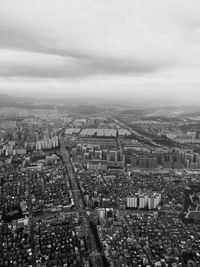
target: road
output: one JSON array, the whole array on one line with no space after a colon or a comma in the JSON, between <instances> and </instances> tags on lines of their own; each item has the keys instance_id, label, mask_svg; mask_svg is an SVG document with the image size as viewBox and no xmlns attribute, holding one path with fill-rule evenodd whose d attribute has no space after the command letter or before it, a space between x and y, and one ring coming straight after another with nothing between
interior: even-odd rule
<instances>
[{"instance_id":1,"label":"road","mask_svg":"<svg viewBox=\"0 0 200 267\"><path fill-rule=\"evenodd\" d=\"M98 246L95 237L89 220L86 214L86 208L85 203L81 194L81 193L76 175L74 174L74 170L70 159L68 151L67 151L64 139L62 135L65 130L65 127L61 132L60 130L58 137L59 137L60 149L61 155L65 164L66 170L69 180L71 184L73 197L76 210L79 214L82 221L82 225L84 229L84 231L86 235L86 240L88 240L88 244L90 259L93 267L104 267L102 255L103 257L103 255Z\"/></svg>"}]
</instances>

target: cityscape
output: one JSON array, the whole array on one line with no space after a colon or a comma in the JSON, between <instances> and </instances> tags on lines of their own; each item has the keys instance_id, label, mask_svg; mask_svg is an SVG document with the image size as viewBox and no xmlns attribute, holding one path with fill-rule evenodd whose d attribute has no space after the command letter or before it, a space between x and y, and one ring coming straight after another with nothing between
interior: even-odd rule
<instances>
[{"instance_id":1,"label":"cityscape","mask_svg":"<svg viewBox=\"0 0 200 267\"><path fill-rule=\"evenodd\" d=\"M194 0L50 0L0 0L0 267L200 267L200 46L200 0Z\"/></svg>"},{"instance_id":2,"label":"cityscape","mask_svg":"<svg viewBox=\"0 0 200 267\"><path fill-rule=\"evenodd\" d=\"M1 167L0 178L1 192L0 219L1 253L0 266L128 266L200 266L200 161L199 142L200 126L195 117L186 114L181 117L151 117L118 110L117 105L110 115L106 110L91 114L82 114L83 110L79 113L40 109L36 110L29 110L14 108L0 108L0 136L1 140L0 159Z\"/></svg>"}]
</instances>

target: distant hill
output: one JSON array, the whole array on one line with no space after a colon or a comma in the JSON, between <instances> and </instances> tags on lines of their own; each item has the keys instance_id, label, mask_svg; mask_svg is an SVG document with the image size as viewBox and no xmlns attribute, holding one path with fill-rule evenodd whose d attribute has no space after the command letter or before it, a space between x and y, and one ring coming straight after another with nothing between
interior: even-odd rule
<instances>
[{"instance_id":1,"label":"distant hill","mask_svg":"<svg viewBox=\"0 0 200 267\"><path fill-rule=\"evenodd\" d=\"M133 108L125 109L120 112L121 115L132 115L141 116L145 116L153 112L159 108L147 107L149 108L143 108L139 107L137 108Z\"/></svg>"},{"instance_id":2,"label":"distant hill","mask_svg":"<svg viewBox=\"0 0 200 267\"><path fill-rule=\"evenodd\" d=\"M0 104L12 103L16 102L16 98L14 97L1 94L0 95Z\"/></svg>"},{"instance_id":3,"label":"distant hill","mask_svg":"<svg viewBox=\"0 0 200 267\"><path fill-rule=\"evenodd\" d=\"M79 114L89 115L96 114L100 112L106 111L105 110L104 108L92 105L79 105L71 108L70 107L71 112Z\"/></svg>"},{"instance_id":4,"label":"distant hill","mask_svg":"<svg viewBox=\"0 0 200 267\"><path fill-rule=\"evenodd\" d=\"M53 104L46 103L48 104L43 104L43 103L32 98L24 97L16 97L0 94L0 107L9 107L29 109L38 109L40 108L45 109L49 109L53 108L52 105Z\"/></svg>"},{"instance_id":5,"label":"distant hill","mask_svg":"<svg viewBox=\"0 0 200 267\"><path fill-rule=\"evenodd\" d=\"M74 99L62 98L64 99L37 99L25 97L16 97L0 94L0 107L9 107L29 109L52 109L56 108L61 111L70 111L77 114L86 114L84 115L96 114L100 112L102 112L106 110L111 110L113 109L109 105L105 106L103 106L97 103L95 103L94 99L93 101L84 99L81 100L80 98ZM87 104L87 102L94 102L91 104Z\"/></svg>"},{"instance_id":6,"label":"distant hill","mask_svg":"<svg viewBox=\"0 0 200 267\"><path fill-rule=\"evenodd\" d=\"M66 97L60 98L47 98L19 97L11 96L3 94L0 94L0 107L9 107L29 109L52 109L56 108L61 111L66 112L70 111L77 114L81 114L85 115L96 114L100 112L109 111L115 111L119 112L119 115L130 115L137 116L149 119L154 117L161 118L182 118L187 117L187 118L200 116L200 107L190 106L170 106L146 104L135 103L125 102L125 101L102 98L77 97L77 98Z\"/></svg>"}]
</instances>

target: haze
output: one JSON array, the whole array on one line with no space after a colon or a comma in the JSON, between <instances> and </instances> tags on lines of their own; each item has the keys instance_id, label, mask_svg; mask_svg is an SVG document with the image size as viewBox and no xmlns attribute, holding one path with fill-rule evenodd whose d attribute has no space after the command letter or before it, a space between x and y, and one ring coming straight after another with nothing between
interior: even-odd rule
<instances>
[{"instance_id":1,"label":"haze","mask_svg":"<svg viewBox=\"0 0 200 267\"><path fill-rule=\"evenodd\" d=\"M0 93L18 96L51 97L102 97L133 100L166 101L176 103L198 104L200 94L200 6L199 0L142 0L78 0L74 1L64 0L22 0L18 1L0 0Z\"/></svg>"}]
</instances>

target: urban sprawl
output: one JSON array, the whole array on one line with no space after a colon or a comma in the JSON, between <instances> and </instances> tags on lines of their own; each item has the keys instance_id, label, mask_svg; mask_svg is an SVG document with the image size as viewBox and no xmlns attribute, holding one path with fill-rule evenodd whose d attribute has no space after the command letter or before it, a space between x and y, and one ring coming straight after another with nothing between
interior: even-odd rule
<instances>
[{"instance_id":1,"label":"urban sprawl","mask_svg":"<svg viewBox=\"0 0 200 267\"><path fill-rule=\"evenodd\" d=\"M200 266L200 130L195 120L177 119L169 120L153 118L151 119L123 114L85 115L59 112L55 110L38 110L32 114L7 108L0 111L0 266L36 266L40 267L71 266L82 267L97 266L123 267L156 266Z\"/></svg>"}]
</instances>

